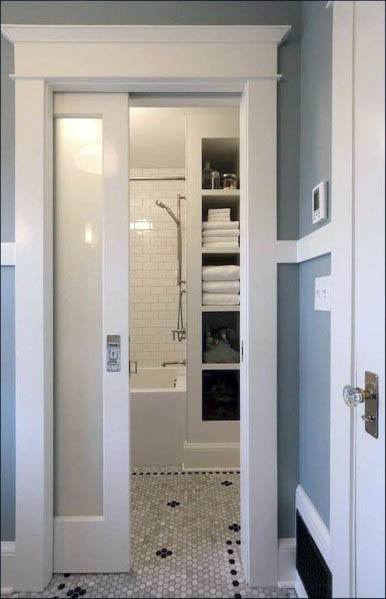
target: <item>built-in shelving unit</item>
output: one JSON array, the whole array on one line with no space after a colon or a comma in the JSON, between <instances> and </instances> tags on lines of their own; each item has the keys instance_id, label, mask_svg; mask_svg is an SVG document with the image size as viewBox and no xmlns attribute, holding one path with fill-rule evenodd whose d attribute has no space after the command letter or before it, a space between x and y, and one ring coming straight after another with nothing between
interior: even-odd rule
<instances>
[{"instance_id":1,"label":"built-in shelving unit","mask_svg":"<svg viewBox=\"0 0 386 599\"><path fill-rule=\"evenodd\" d=\"M206 364L202 364L202 370L239 370L240 368L240 364L238 363L228 363L224 364L212 363L204 363Z\"/></svg>"},{"instance_id":2,"label":"built-in shelving unit","mask_svg":"<svg viewBox=\"0 0 386 599\"><path fill-rule=\"evenodd\" d=\"M240 252L240 248L219 247L215 248L209 248L211 249L206 248L202 248L202 254L210 255L221 254L239 254Z\"/></svg>"},{"instance_id":3,"label":"built-in shelving unit","mask_svg":"<svg viewBox=\"0 0 386 599\"><path fill-rule=\"evenodd\" d=\"M238 189L227 190L221 189L201 189L201 196L209 199L213 199L217 198L226 199L230 201L239 199L240 194L240 190Z\"/></svg>"},{"instance_id":4,"label":"built-in shelving unit","mask_svg":"<svg viewBox=\"0 0 386 599\"><path fill-rule=\"evenodd\" d=\"M202 385L202 408L203 420L210 421L239 420L239 361L240 357L239 346L239 304L202 306L202 362L201 366L203 374ZM239 174L238 151L238 140L223 138L213 139L203 138L202 143L202 173L203 185L208 179L203 168L209 165L221 176L217 180L223 185L224 173L232 173L238 181ZM217 189L207 189L201 188L201 222L209 220L208 213L209 209L230 209L230 221L239 221L240 190L235 188ZM211 248L202 247L202 266L239 265L240 247L218 246Z\"/></svg>"},{"instance_id":5,"label":"built-in shelving unit","mask_svg":"<svg viewBox=\"0 0 386 599\"><path fill-rule=\"evenodd\" d=\"M202 313L203 312L239 312L240 310L240 306L238 305L231 305L229 306L225 305L219 306L201 306Z\"/></svg>"},{"instance_id":6,"label":"built-in shelving unit","mask_svg":"<svg viewBox=\"0 0 386 599\"><path fill-rule=\"evenodd\" d=\"M234 445L239 442L240 421L240 342L239 338L240 304L203 305L202 269L207 266L240 265L239 226L203 226L203 222L208 221L209 209L230 209L225 218L240 222L239 155L239 136L238 109L220 108L204 114L189 115L187 121L187 279L187 328L188 426L187 441L188 449L185 454L185 465L212 467L228 464L235 460ZM207 245L211 237L233 237L235 244L222 245L220 238L213 247ZM203 444L208 448L212 442L216 450L200 451L192 460L193 447ZM203 231L214 230L221 229L220 235L204 235ZM206 293L214 293L208 286ZM237 284L234 293L239 293ZM233 176L223 177L224 173Z\"/></svg>"}]
</instances>

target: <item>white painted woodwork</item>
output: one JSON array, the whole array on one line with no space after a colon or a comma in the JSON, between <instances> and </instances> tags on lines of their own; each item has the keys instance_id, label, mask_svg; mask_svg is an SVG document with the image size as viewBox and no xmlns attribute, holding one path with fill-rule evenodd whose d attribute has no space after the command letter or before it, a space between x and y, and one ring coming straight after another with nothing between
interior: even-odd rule
<instances>
[{"instance_id":1,"label":"white painted woodwork","mask_svg":"<svg viewBox=\"0 0 386 599\"><path fill-rule=\"evenodd\" d=\"M49 580L52 570L52 316L51 197L52 149L49 93L53 91L121 92L243 92L243 129L240 136L244 163L245 199L251 203L249 226L254 237L248 243L252 252L246 275L252 292L246 311L251 324L249 345L253 347L263 338L265 345L261 363L254 350L248 359L251 366L243 379L249 379L249 394L245 396L242 447L245 470L241 477L241 507L245 538L243 557L248 581L253 585L276 584L277 556L276 439L275 399L276 395L275 321L276 315L276 270L271 267L276 255L275 183L276 179L276 121L277 45L290 28L269 27L269 42L262 28L254 41L233 41L231 31L224 31L220 41L213 43L194 41L187 35L177 44L170 30L162 33L163 41L150 41L143 29L138 42L73 42L69 34L67 42L49 42L51 35L37 26L2 26L2 30L15 47L16 111L16 380L17 438L16 525L17 569L15 589L41 591ZM259 390L266 387L273 400L263 426L256 400ZM257 239L254 218L259 226L260 220L255 200L262 190L260 208L263 204L267 238ZM264 247L267 265L262 269L254 249L261 251ZM256 284L265 283L261 298L256 298ZM259 447L263 448L270 464L259 465L263 454ZM206 28L210 39L217 35L218 28ZM90 28L84 26L80 39L86 39ZM263 329L258 330L254 318L260 318ZM267 306L269 317L258 309ZM161 30L155 26L152 35L158 35ZM118 30L110 29L114 38ZM17 41L20 33L24 41Z\"/></svg>"},{"instance_id":2,"label":"white painted woodwork","mask_svg":"<svg viewBox=\"0 0 386 599\"><path fill-rule=\"evenodd\" d=\"M1 242L1 266L15 266L16 262L16 246L14 242Z\"/></svg>"},{"instance_id":3,"label":"white painted woodwork","mask_svg":"<svg viewBox=\"0 0 386 599\"><path fill-rule=\"evenodd\" d=\"M102 515L103 511L103 370L100 365L103 352L103 290L102 273L104 188L103 183L103 123L101 118L63 118L54 120L54 148L55 164L54 187L54 270L55 274L54 303L54 516Z\"/></svg>"},{"instance_id":4,"label":"white painted woodwork","mask_svg":"<svg viewBox=\"0 0 386 599\"><path fill-rule=\"evenodd\" d=\"M356 598L383 597L385 589L385 227L385 20L385 3L380 1L372 2L359 1L355 3L354 20L354 36L355 40L354 59L354 174L355 302L355 385L364 389L366 369L379 375L379 436L377 440L365 431L365 424L361 418L365 411L362 405L354 409L356 422L355 451L355 529L356 561Z\"/></svg>"},{"instance_id":5,"label":"white painted woodwork","mask_svg":"<svg viewBox=\"0 0 386 599\"><path fill-rule=\"evenodd\" d=\"M318 257L331 252L332 243L333 225L330 223L303 237L297 241L297 261L298 263Z\"/></svg>"},{"instance_id":6,"label":"white painted woodwork","mask_svg":"<svg viewBox=\"0 0 386 599\"><path fill-rule=\"evenodd\" d=\"M240 444L237 442L215 442L203 443L185 442L184 447L183 470L213 470L235 468L240 468Z\"/></svg>"},{"instance_id":7,"label":"white painted woodwork","mask_svg":"<svg viewBox=\"0 0 386 599\"><path fill-rule=\"evenodd\" d=\"M187 211L187 294L187 386L188 390L187 409L187 444L206 443L239 443L239 421L202 421L202 313L206 310L207 306L202 306L202 248L202 194L207 195L207 190L201 191L202 175L202 138L239 138L239 111L233 107L217 107L198 114L188 114L186 122L186 161L187 179L186 183ZM210 306L211 311L217 311L223 307ZM227 306L228 311L234 311L233 307ZM201 467L200 465L197 460L194 465ZM220 190L219 195L225 194Z\"/></svg>"},{"instance_id":8,"label":"white painted woodwork","mask_svg":"<svg viewBox=\"0 0 386 599\"><path fill-rule=\"evenodd\" d=\"M15 542L3 541L1 543L1 596L10 595L13 591L15 580L15 559L16 555Z\"/></svg>"},{"instance_id":9,"label":"white painted woodwork","mask_svg":"<svg viewBox=\"0 0 386 599\"><path fill-rule=\"evenodd\" d=\"M331 282L331 377L330 400L330 510L331 566L334 597L352 597L354 592L353 583L352 505L351 470L352 416L342 397L343 386L354 383L352 367L352 328L353 310L352 267L352 231L353 223L352 214L353 172L352 161L353 75L352 71L353 51L353 1L334 2L333 13L332 113L332 161L331 188L332 222L328 226L332 227Z\"/></svg>"},{"instance_id":10,"label":"white painted woodwork","mask_svg":"<svg viewBox=\"0 0 386 599\"><path fill-rule=\"evenodd\" d=\"M55 116L100 117L103 123L102 142L103 157L101 215L103 241L101 254L102 288L102 334L99 347L102 385L102 433L103 453L102 457L103 469L98 475L102 477L103 501L93 506L94 514L83 501L83 512L76 514L61 502L56 502L66 514L54 518L54 572L127 572L129 568L129 476L128 343L128 201L129 159L128 155L129 133L128 99L126 94L103 95L61 94L55 96ZM109 333L121 335L121 372L106 372L106 338ZM64 444L60 450L66 452ZM72 473L73 483L77 483ZM64 398L59 394L58 401ZM82 455L80 461L86 458Z\"/></svg>"},{"instance_id":11,"label":"white painted woodwork","mask_svg":"<svg viewBox=\"0 0 386 599\"><path fill-rule=\"evenodd\" d=\"M52 125L50 93L43 80L37 81L20 81L15 84L15 233L17 267L15 273L16 448L16 578L18 590L38 591L48 584L52 571L52 544L53 534L52 505L53 490L52 481L53 434L52 413L53 404L52 299L53 294L52 279L52 154L43 151L52 145Z\"/></svg>"},{"instance_id":12,"label":"white painted woodwork","mask_svg":"<svg viewBox=\"0 0 386 599\"><path fill-rule=\"evenodd\" d=\"M311 535L329 568L330 566L330 535L329 531L309 497L300 484L298 485L296 491L296 508L299 512Z\"/></svg>"},{"instance_id":13,"label":"white painted woodwork","mask_svg":"<svg viewBox=\"0 0 386 599\"><path fill-rule=\"evenodd\" d=\"M289 32L290 27L285 25L265 26L254 25L246 26L231 26L161 25L54 25L4 24L1 31L10 42L39 43L65 42L71 44L75 42L88 43L94 42L99 43L111 42L116 43L168 43L172 41L176 43L253 43L280 43Z\"/></svg>"},{"instance_id":14,"label":"white painted woodwork","mask_svg":"<svg viewBox=\"0 0 386 599\"><path fill-rule=\"evenodd\" d=\"M240 340L244 346L244 360L241 364L240 375L240 388L241 488L241 514L242 556L247 578L252 586L277 584L277 417L277 279L276 248L277 243L276 216L276 84L272 81L254 80L246 84L241 103L240 140L241 191L240 206L241 277Z\"/></svg>"}]
</instances>

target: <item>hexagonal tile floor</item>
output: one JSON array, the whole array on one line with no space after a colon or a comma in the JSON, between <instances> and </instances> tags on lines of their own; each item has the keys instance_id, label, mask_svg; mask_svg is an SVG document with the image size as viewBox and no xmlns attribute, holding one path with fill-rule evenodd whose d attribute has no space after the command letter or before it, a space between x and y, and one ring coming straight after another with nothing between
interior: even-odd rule
<instances>
[{"instance_id":1,"label":"hexagonal tile floor","mask_svg":"<svg viewBox=\"0 0 386 599\"><path fill-rule=\"evenodd\" d=\"M251 589L246 584L240 561L239 484L239 473L235 471L201 472L185 472L175 467L148 467L134 469L131 478L131 523L132 571L128 574L97 574L93 575L67 574L55 574L43 593L20 594L14 593L13 597L73 598L172 598L297 597L292 589L265 588Z\"/></svg>"}]
</instances>

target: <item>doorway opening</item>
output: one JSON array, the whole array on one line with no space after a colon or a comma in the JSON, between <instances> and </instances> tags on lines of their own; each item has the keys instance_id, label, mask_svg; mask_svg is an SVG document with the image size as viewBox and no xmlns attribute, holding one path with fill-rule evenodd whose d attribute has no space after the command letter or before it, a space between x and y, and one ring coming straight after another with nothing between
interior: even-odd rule
<instances>
[{"instance_id":1,"label":"doorway opening","mask_svg":"<svg viewBox=\"0 0 386 599\"><path fill-rule=\"evenodd\" d=\"M149 594L157 590L161 596L205 596L235 593L245 585L240 556L240 468L239 445L240 396L239 379L240 357L240 234L239 106L135 106L130 108L130 288L129 296L130 350L131 524L132 569L138 574L138 584L144 584Z\"/></svg>"}]
</instances>

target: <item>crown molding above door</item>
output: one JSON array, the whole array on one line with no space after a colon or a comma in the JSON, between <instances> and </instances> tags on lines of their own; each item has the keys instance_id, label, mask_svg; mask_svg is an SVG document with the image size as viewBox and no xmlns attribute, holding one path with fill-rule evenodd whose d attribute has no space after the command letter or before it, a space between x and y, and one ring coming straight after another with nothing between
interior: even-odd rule
<instances>
[{"instance_id":1,"label":"crown molding above door","mask_svg":"<svg viewBox=\"0 0 386 599\"><path fill-rule=\"evenodd\" d=\"M104 43L108 42L117 43L222 43L281 43L289 33L291 27L286 25L270 26L207 26L153 25L41 25L19 24L4 24L1 28L2 33L11 43L20 42L53 43L58 42L77 43L82 42Z\"/></svg>"}]
</instances>

